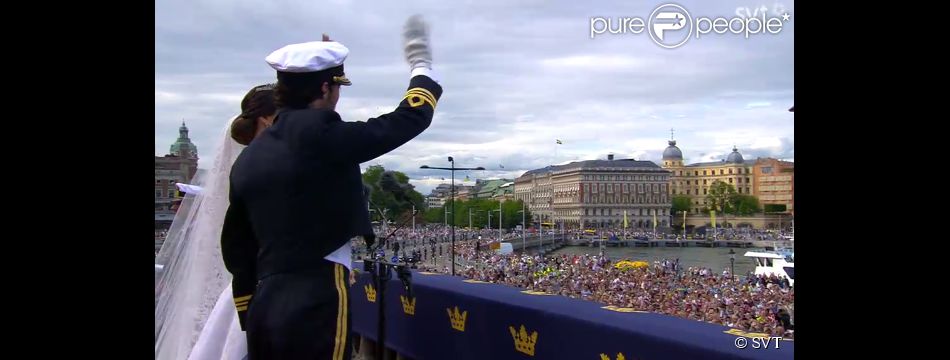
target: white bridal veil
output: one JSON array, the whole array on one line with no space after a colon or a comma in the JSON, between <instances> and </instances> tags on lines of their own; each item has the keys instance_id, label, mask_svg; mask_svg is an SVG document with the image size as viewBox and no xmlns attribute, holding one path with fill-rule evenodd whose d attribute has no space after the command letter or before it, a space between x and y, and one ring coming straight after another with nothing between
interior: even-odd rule
<instances>
[{"instance_id":1,"label":"white bridal veil","mask_svg":"<svg viewBox=\"0 0 950 360\"><path fill-rule=\"evenodd\" d=\"M229 120L218 143L211 170L203 174L197 174L191 184L200 186L201 192L197 195L189 194L185 196L168 232L165 242L155 260L157 272L155 287L155 359L166 360L188 359L219 297L229 284L232 277L224 267L220 245L220 236L225 214L228 207L229 177L231 166L244 147L230 137L230 122ZM232 304L227 304L226 310L234 311Z\"/></svg>"}]
</instances>

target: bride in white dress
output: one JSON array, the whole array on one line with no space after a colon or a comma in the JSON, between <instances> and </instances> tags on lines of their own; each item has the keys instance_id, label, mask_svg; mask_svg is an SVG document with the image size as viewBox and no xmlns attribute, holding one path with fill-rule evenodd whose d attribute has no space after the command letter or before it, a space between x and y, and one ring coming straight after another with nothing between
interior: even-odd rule
<instances>
[{"instance_id":1,"label":"bride in white dress","mask_svg":"<svg viewBox=\"0 0 950 360\"><path fill-rule=\"evenodd\" d=\"M241 360L247 357L247 345L245 334L240 328L230 286L231 276L224 266L220 245L221 230L228 205L230 167L244 147L235 138L245 144L271 124L276 114L273 99L273 85L264 85L253 88L242 101L242 114L228 123L217 146L212 169L205 174L196 174L193 184L197 187L185 187L187 192L169 230L162 248L156 258L156 265L161 265L161 274L156 277L155 334L155 359L166 360L192 359L197 360Z\"/></svg>"}]
</instances>

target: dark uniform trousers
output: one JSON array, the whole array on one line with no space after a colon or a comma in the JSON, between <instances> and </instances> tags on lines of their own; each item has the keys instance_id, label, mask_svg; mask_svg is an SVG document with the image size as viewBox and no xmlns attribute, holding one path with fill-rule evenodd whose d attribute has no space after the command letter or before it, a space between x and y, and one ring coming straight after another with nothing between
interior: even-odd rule
<instances>
[{"instance_id":1,"label":"dark uniform trousers","mask_svg":"<svg viewBox=\"0 0 950 360\"><path fill-rule=\"evenodd\" d=\"M334 360L351 359L349 299L348 300L349 270L340 264L325 261L325 265L304 272L275 274L261 280L250 304L247 315L248 360Z\"/></svg>"}]
</instances>

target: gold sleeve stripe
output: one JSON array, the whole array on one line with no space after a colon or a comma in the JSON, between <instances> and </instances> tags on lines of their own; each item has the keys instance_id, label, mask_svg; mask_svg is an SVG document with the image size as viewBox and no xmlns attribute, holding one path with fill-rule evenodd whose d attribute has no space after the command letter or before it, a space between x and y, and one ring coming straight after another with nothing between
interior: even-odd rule
<instances>
[{"instance_id":1,"label":"gold sleeve stripe","mask_svg":"<svg viewBox=\"0 0 950 360\"><path fill-rule=\"evenodd\" d=\"M419 93L408 93L405 97L410 103L413 107L418 106L422 104L427 102L432 105L435 106L436 103L430 98L426 95Z\"/></svg>"},{"instance_id":2,"label":"gold sleeve stripe","mask_svg":"<svg viewBox=\"0 0 950 360\"><path fill-rule=\"evenodd\" d=\"M248 307L249 306L245 305L243 306L239 306L236 308L238 312L239 311L246 311Z\"/></svg>"},{"instance_id":3,"label":"gold sleeve stripe","mask_svg":"<svg viewBox=\"0 0 950 360\"><path fill-rule=\"evenodd\" d=\"M413 88L408 90L404 99L409 102L410 106L415 107L419 106L426 102L428 102L434 109L437 105L437 102L435 98L432 93L425 89L421 88Z\"/></svg>"},{"instance_id":4,"label":"gold sleeve stripe","mask_svg":"<svg viewBox=\"0 0 950 360\"><path fill-rule=\"evenodd\" d=\"M237 298L236 298L233 300L237 303L238 302L249 301L253 295L246 295L248 296L244 296Z\"/></svg>"},{"instance_id":5,"label":"gold sleeve stripe","mask_svg":"<svg viewBox=\"0 0 950 360\"><path fill-rule=\"evenodd\" d=\"M434 96L429 92L424 89L419 88L415 88L408 91L407 92L407 96L412 95L420 96L425 98L431 102L433 103L437 103L437 102Z\"/></svg>"},{"instance_id":6,"label":"gold sleeve stripe","mask_svg":"<svg viewBox=\"0 0 950 360\"><path fill-rule=\"evenodd\" d=\"M416 92L427 95L434 103L436 100L435 96L428 90L424 88L418 87L414 88L412 88L407 91L407 93L412 93Z\"/></svg>"},{"instance_id":7,"label":"gold sleeve stripe","mask_svg":"<svg viewBox=\"0 0 950 360\"><path fill-rule=\"evenodd\" d=\"M235 305L236 306L248 305L249 303L248 301L244 301L242 302L236 302Z\"/></svg>"},{"instance_id":8,"label":"gold sleeve stripe","mask_svg":"<svg viewBox=\"0 0 950 360\"><path fill-rule=\"evenodd\" d=\"M405 99L412 108L417 107L427 103L431 105L434 110L435 105L428 99L420 95L411 94L404 97L404 101Z\"/></svg>"}]
</instances>

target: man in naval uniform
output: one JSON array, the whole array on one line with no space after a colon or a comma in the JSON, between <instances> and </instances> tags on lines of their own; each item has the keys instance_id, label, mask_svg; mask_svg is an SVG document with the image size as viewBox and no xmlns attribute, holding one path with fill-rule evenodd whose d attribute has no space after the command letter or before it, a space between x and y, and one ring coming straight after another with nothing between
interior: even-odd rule
<instances>
[{"instance_id":1,"label":"man in naval uniform","mask_svg":"<svg viewBox=\"0 0 950 360\"><path fill-rule=\"evenodd\" d=\"M420 17L411 17L403 31L405 56L410 66L409 86L395 111L364 122L345 122L335 110L341 87L351 85L343 70L348 48L326 37L321 41L288 45L271 53L265 60L278 73L275 95L279 113L273 124L253 141L234 162L230 177L230 206L227 212L221 239L225 265L233 277L233 293L242 329L247 332L249 360L276 359L350 359L350 322L347 278L351 267L350 239L371 230L359 165L389 152L416 137L430 125L443 88L433 78L427 27Z\"/></svg>"}]
</instances>

